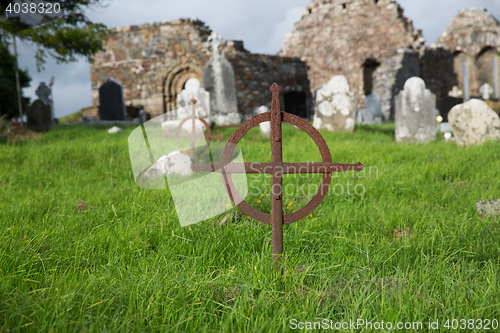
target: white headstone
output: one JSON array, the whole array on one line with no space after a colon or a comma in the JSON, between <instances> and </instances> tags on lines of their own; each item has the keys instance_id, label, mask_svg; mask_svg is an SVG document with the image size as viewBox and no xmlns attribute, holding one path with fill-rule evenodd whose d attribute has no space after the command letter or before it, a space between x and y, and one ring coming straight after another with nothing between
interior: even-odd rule
<instances>
[{"instance_id":1,"label":"white headstone","mask_svg":"<svg viewBox=\"0 0 500 333\"><path fill-rule=\"evenodd\" d=\"M316 92L316 105L313 120L313 126L317 129L326 129L330 131L349 131L353 133L354 129L356 112L357 98L350 88L348 81L344 76L339 75L332 77L328 83L322 85Z\"/></svg>"},{"instance_id":2,"label":"white headstone","mask_svg":"<svg viewBox=\"0 0 500 333\"><path fill-rule=\"evenodd\" d=\"M492 86L487 83L485 83L480 87L479 91L482 95L482 99L485 100L489 100L491 95L494 91Z\"/></svg>"},{"instance_id":3,"label":"white headstone","mask_svg":"<svg viewBox=\"0 0 500 333\"><path fill-rule=\"evenodd\" d=\"M144 171L143 176L146 178L154 178L164 176L173 173L185 176L190 176L193 172L191 168L192 164L192 161L190 157L178 151L172 151L162 156L146 170Z\"/></svg>"},{"instance_id":4,"label":"white headstone","mask_svg":"<svg viewBox=\"0 0 500 333\"><path fill-rule=\"evenodd\" d=\"M196 112L197 116L209 120L210 118L210 96L209 92L202 88L201 82L195 78L190 78L185 82L185 87L177 97L177 105L179 109L177 114L177 118L181 120L191 115L191 108L187 107L192 104L192 100L194 99L197 101L196 106Z\"/></svg>"},{"instance_id":5,"label":"white headstone","mask_svg":"<svg viewBox=\"0 0 500 333\"><path fill-rule=\"evenodd\" d=\"M455 140L459 145L466 145L479 144L488 140L500 140L500 118L485 102L479 99L471 99L468 102L454 106L448 113L448 119L452 129Z\"/></svg>"},{"instance_id":6,"label":"white headstone","mask_svg":"<svg viewBox=\"0 0 500 333\"><path fill-rule=\"evenodd\" d=\"M395 136L397 142L409 141L410 142L428 142L436 139L437 130L436 119L439 113L436 107L436 96L429 90L425 88L425 83L420 77L412 77L405 82L404 89L396 96L395 113Z\"/></svg>"},{"instance_id":7,"label":"white headstone","mask_svg":"<svg viewBox=\"0 0 500 333\"><path fill-rule=\"evenodd\" d=\"M271 125L269 121L265 122L263 122L259 124L261 136L267 139L271 139ZM254 114L256 115L268 112L270 112L270 109L266 106L261 106L259 107L254 109Z\"/></svg>"},{"instance_id":8,"label":"white headstone","mask_svg":"<svg viewBox=\"0 0 500 333\"><path fill-rule=\"evenodd\" d=\"M208 42L213 50L213 55L207 63L203 72L203 80L205 88L210 92L210 102L212 119L218 126L233 125L237 125L241 123L241 118L238 112L236 87L234 70L228 60L221 55L218 49L223 40L217 33L213 32L208 38Z\"/></svg>"}]
</instances>

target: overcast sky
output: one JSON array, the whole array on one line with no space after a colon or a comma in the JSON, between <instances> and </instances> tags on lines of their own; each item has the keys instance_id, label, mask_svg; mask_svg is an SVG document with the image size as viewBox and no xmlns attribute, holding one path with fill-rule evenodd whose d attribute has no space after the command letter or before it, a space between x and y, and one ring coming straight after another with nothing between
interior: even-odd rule
<instances>
[{"instance_id":1,"label":"overcast sky","mask_svg":"<svg viewBox=\"0 0 500 333\"><path fill-rule=\"evenodd\" d=\"M201 20L214 31L218 32L225 39L242 40L246 49L255 53L276 54L280 49L286 33L290 32L295 22L299 21L304 10L311 0L108 0L108 6L104 8L95 8L87 13L92 21L104 23L109 28L182 18L196 17ZM37 73L34 57L35 49L31 46L18 43L19 63L20 68L27 69L32 77L31 87L24 89L24 95L36 99L35 91L41 81L48 82L51 76L55 76L53 91L55 117L61 117L76 112L81 108L92 105L91 92L90 69L88 61L83 58L75 63L57 65L51 58L47 61L44 71ZM404 15L413 20L414 28L421 29L428 45L435 41L461 8L484 7L496 18L500 19L500 0L397 0L404 9Z\"/></svg>"}]
</instances>

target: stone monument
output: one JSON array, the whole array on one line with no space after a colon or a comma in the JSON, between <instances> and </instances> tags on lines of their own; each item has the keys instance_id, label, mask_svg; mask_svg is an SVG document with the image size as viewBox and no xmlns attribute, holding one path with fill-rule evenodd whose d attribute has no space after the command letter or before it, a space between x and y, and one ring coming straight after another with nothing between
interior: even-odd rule
<instances>
[{"instance_id":1,"label":"stone monument","mask_svg":"<svg viewBox=\"0 0 500 333\"><path fill-rule=\"evenodd\" d=\"M52 93L51 87L53 82L53 76L50 80L49 85L48 85L44 82L40 82L40 83L35 93L41 101L42 100L47 105L49 105L51 114L51 122L53 122L54 116L53 104Z\"/></svg>"},{"instance_id":2,"label":"stone monument","mask_svg":"<svg viewBox=\"0 0 500 333\"><path fill-rule=\"evenodd\" d=\"M405 82L404 89L396 96L395 121L395 132L396 142L428 142L436 139L437 132L436 119L438 112L436 108L436 96L425 87L425 83L420 77L412 77Z\"/></svg>"},{"instance_id":3,"label":"stone monument","mask_svg":"<svg viewBox=\"0 0 500 333\"><path fill-rule=\"evenodd\" d=\"M267 122L263 122L259 124L261 136L266 139L271 139L271 125L269 121ZM255 108L253 113L256 115L261 114L266 112L270 112L270 109L266 106L261 106L256 108Z\"/></svg>"},{"instance_id":4,"label":"stone monument","mask_svg":"<svg viewBox=\"0 0 500 333\"><path fill-rule=\"evenodd\" d=\"M192 113L191 108L187 107L192 104L192 100L194 99L197 101L196 106L196 115L205 119L209 122L210 118L210 96L209 92L202 88L201 83L198 79L194 78L190 78L185 82L185 87L177 97L177 107L178 105L177 119L181 120L191 115Z\"/></svg>"},{"instance_id":5,"label":"stone monument","mask_svg":"<svg viewBox=\"0 0 500 333\"><path fill-rule=\"evenodd\" d=\"M27 126L36 131L47 131L51 128L53 123L52 110L51 106L42 100L37 98L26 110L27 122Z\"/></svg>"},{"instance_id":6,"label":"stone monument","mask_svg":"<svg viewBox=\"0 0 500 333\"><path fill-rule=\"evenodd\" d=\"M316 101L315 111L313 119L313 126L317 129L326 129L329 131L347 131L354 132L357 98L351 90L347 80L344 76L338 75L331 78L329 82L321 86L316 93Z\"/></svg>"},{"instance_id":7,"label":"stone monument","mask_svg":"<svg viewBox=\"0 0 500 333\"><path fill-rule=\"evenodd\" d=\"M471 99L468 102L454 106L448 114L448 117L455 140L459 145L467 145L478 144L488 140L500 140L500 118L485 102L479 99Z\"/></svg>"},{"instance_id":8,"label":"stone monument","mask_svg":"<svg viewBox=\"0 0 500 333\"><path fill-rule=\"evenodd\" d=\"M485 100L489 100L491 95L494 91L492 86L487 83L485 83L480 87L479 91L482 95L482 99Z\"/></svg>"},{"instance_id":9,"label":"stone monument","mask_svg":"<svg viewBox=\"0 0 500 333\"><path fill-rule=\"evenodd\" d=\"M238 112L236 93L236 87L234 70L228 60L221 55L218 48L222 42L222 38L217 34L213 32L208 38L209 44L213 50L213 55L208 62L203 71L203 81L205 88L210 94L210 106L212 119L218 126L237 125L241 123L241 119Z\"/></svg>"},{"instance_id":10,"label":"stone monument","mask_svg":"<svg viewBox=\"0 0 500 333\"><path fill-rule=\"evenodd\" d=\"M368 124L378 123L382 123L383 117L381 107L381 97L376 94L370 94L365 97L364 104L364 108L361 112L362 122Z\"/></svg>"},{"instance_id":11,"label":"stone monument","mask_svg":"<svg viewBox=\"0 0 500 333\"><path fill-rule=\"evenodd\" d=\"M102 84L99 88L99 114L100 120L115 120L119 121L121 120L125 120L126 109L124 99L123 91L123 87L121 83L109 77L106 82Z\"/></svg>"}]
</instances>

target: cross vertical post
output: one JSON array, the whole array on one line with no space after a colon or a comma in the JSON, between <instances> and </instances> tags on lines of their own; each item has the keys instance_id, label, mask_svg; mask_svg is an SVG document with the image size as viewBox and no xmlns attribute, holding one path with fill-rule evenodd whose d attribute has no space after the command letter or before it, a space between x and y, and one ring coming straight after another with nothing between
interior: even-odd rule
<instances>
[{"instance_id":1,"label":"cross vertical post","mask_svg":"<svg viewBox=\"0 0 500 333\"><path fill-rule=\"evenodd\" d=\"M271 117L272 149L272 176L271 183L272 205L272 244L273 264L279 272L283 251L283 225L282 194L282 176L283 172L282 143L282 121L279 98L279 87L275 82L270 89L272 92Z\"/></svg>"},{"instance_id":2,"label":"cross vertical post","mask_svg":"<svg viewBox=\"0 0 500 333\"><path fill-rule=\"evenodd\" d=\"M196 112L195 110L197 101L196 99L192 99L191 102L193 103L192 110L192 131L193 135L191 138L191 145L193 149L195 146L195 138L194 134L196 133L195 125L196 117Z\"/></svg>"}]
</instances>

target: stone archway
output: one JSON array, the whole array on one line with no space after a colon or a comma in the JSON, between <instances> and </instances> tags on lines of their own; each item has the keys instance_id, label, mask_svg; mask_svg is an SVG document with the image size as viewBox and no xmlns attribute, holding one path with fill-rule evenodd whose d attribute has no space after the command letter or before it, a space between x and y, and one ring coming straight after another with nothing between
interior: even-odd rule
<instances>
[{"instance_id":1,"label":"stone archway","mask_svg":"<svg viewBox=\"0 0 500 333\"><path fill-rule=\"evenodd\" d=\"M457 77L458 88L462 91L462 97L465 97L466 95L465 89L468 88L470 92L470 76L471 68L470 64L469 57L465 52L459 51L453 52L454 60L454 71ZM469 87L464 86L464 80L465 74L467 75L467 86ZM464 61L465 63L465 70L468 72L464 73Z\"/></svg>"},{"instance_id":2,"label":"stone archway","mask_svg":"<svg viewBox=\"0 0 500 333\"><path fill-rule=\"evenodd\" d=\"M498 83L499 76L498 71L498 67L500 67L500 58L494 48L490 46L486 46L480 51L475 58L475 68L474 83L471 87L475 93L479 94L479 89L483 84L487 83L494 87L495 87L495 81Z\"/></svg>"},{"instance_id":3,"label":"stone archway","mask_svg":"<svg viewBox=\"0 0 500 333\"><path fill-rule=\"evenodd\" d=\"M202 75L202 70L198 67L194 65L188 64L179 64L175 66L167 73L163 82L163 114L173 110L177 109L177 96L182 90L187 80L191 78L195 78L203 82Z\"/></svg>"}]
</instances>

